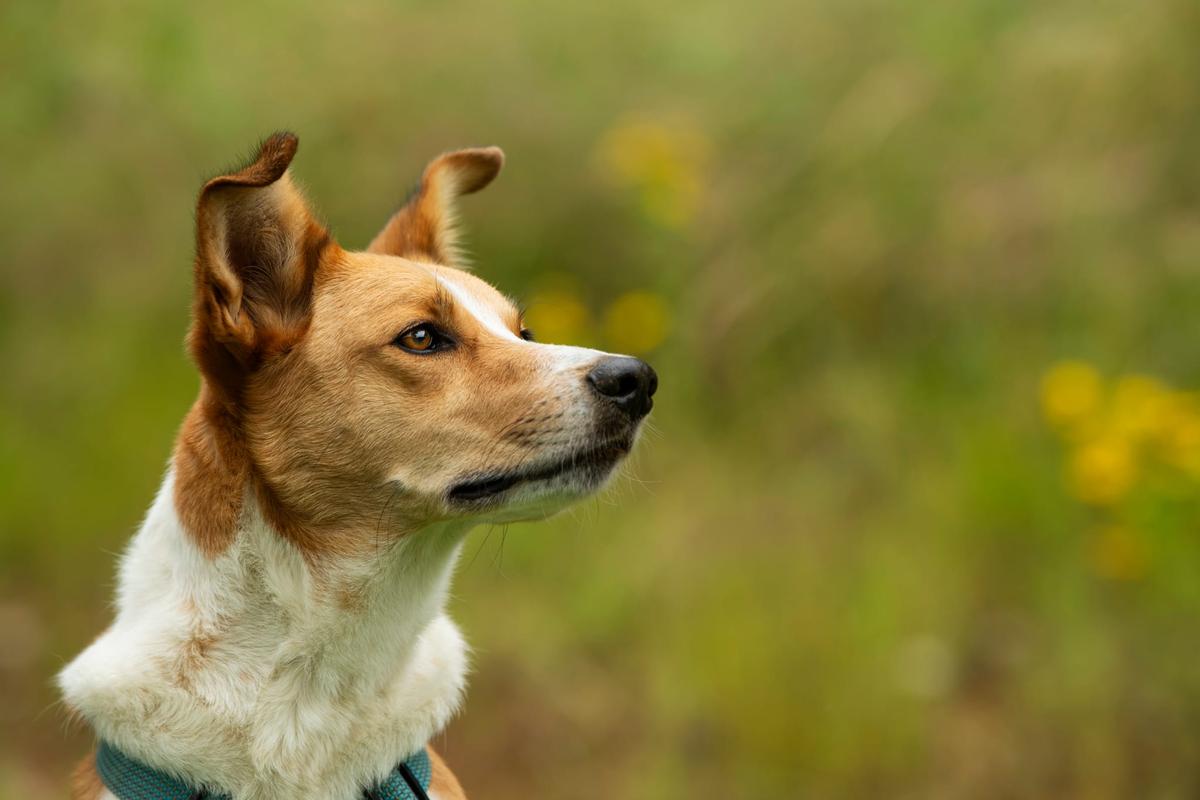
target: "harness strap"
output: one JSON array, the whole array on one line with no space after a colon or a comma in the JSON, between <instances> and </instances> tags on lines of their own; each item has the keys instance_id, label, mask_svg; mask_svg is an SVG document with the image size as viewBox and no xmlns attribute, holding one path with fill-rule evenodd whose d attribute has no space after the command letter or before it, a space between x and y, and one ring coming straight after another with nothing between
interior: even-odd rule
<instances>
[{"instance_id":1,"label":"harness strap","mask_svg":"<svg viewBox=\"0 0 1200 800\"><path fill-rule=\"evenodd\" d=\"M232 800L228 795L211 795L205 789L192 787L167 773L157 770L130 757L101 740L96 749L96 768L105 786L120 800ZM432 779L432 764L425 748L421 749L398 764L382 782L363 790L362 797L368 800L429 800L427 791Z\"/></svg>"}]
</instances>

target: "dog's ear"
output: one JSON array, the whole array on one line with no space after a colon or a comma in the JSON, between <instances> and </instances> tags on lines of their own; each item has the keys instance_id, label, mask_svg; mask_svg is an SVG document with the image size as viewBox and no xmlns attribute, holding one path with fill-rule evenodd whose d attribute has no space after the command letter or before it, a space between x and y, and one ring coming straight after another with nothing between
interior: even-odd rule
<instances>
[{"instance_id":1,"label":"dog's ear","mask_svg":"<svg viewBox=\"0 0 1200 800\"><path fill-rule=\"evenodd\" d=\"M457 247L455 199L459 196L476 192L488 185L499 174L504 162L504 154L498 147L457 150L437 157L426 167L419 186L401 209L396 212L367 248L369 252L393 255L461 267L462 259Z\"/></svg>"},{"instance_id":2,"label":"dog's ear","mask_svg":"<svg viewBox=\"0 0 1200 800\"><path fill-rule=\"evenodd\" d=\"M196 215L195 297L189 346L204 375L221 391L235 394L243 378L263 360L288 348L305 332L309 321L313 280L322 252L333 243L326 229L315 220L287 171L299 144L295 135L280 132L263 141L254 162L240 170L208 180L200 193Z\"/></svg>"}]
</instances>

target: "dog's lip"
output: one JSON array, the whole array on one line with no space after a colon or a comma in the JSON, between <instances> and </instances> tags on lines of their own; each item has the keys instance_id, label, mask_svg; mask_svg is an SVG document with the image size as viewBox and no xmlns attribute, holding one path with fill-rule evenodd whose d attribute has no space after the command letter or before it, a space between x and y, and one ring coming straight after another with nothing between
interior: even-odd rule
<instances>
[{"instance_id":1,"label":"dog's lip","mask_svg":"<svg viewBox=\"0 0 1200 800\"><path fill-rule=\"evenodd\" d=\"M492 477L488 477L471 480L460 483L451 488L448 496L452 501L461 502L468 502L482 499L499 494L513 487L522 480L518 475L498 475Z\"/></svg>"},{"instance_id":2,"label":"dog's lip","mask_svg":"<svg viewBox=\"0 0 1200 800\"><path fill-rule=\"evenodd\" d=\"M554 461L507 472L482 473L454 485L448 493L448 500L457 503L467 503L496 496L522 483L549 479L574 470L610 466L619 458L627 454L632 446L632 439L617 439L583 449Z\"/></svg>"}]
</instances>

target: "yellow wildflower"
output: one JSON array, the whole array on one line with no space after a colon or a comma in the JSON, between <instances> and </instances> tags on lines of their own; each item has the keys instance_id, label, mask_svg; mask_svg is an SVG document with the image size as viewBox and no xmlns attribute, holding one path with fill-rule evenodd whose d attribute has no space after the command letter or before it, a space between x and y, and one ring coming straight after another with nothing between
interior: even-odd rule
<instances>
[{"instance_id":1,"label":"yellow wildflower","mask_svg":"<svg viewBox=\"0 0 1200 800\"><path fill-rule=\"evenodd\" d=\"M1168 407L1170 403L1170 394L1162 384L1154 378L1138 375L1128 375L1118 380L1113 393L1111 420L1112 429L1115 433L1141 439L1156 435L1168 421Z\"/></svg>"},{"instance_id":2,"label":"yellow wildflower","mask_svg":"<svg viewBox=\"0 0 1200 800\"><path fill-rule=\"evenodd\" d=\"M628 119L620 122L606 133L596 147L596 162L606 177L619 186L637 190L644 214L665 227L680 228L693 218L698 207L703 187L701 176L707 159L708 145L701 133L693 127L646 119Z\"/></svg>"},{"instance_id":3,"label":"yellow wildflower","mask_svg":"<svg viewBox=\"0 0 1200 800\"><path fill-rule=\"evenodd\" d=\"M645 354L660 345L666 336L669 325L669 312L661 297L650 292L636 291L623 294L610 305L605 314L604 327L607 340L614 351L635 354Z\"/></svg>"},{"instance_id":4,"label":"yellow wildflower","mask_svg":"<svg viewBox=\"0 0 1200 800\"><path fill-rule=\"evenodd\" d=\"M1081 445L1074 450L1068 465L1069 483L1072 491L1078 499L1093 505L1112 505L1125 497L1133 485L1136 475L1136 460L1132 449L1127 441L1116 437L1110 437Z\"/></svg>"},{"instance_id":5,"label":"yellow wildflower","mask_svg":"<svg viewBox=\"0 0 1200 800\"><path fill-rule=\"evenodd\" d=\"M1092 366L1079 361L1063 361L1051 368L1043 378L1041 388L1041 403L1044 416L1052 424L1065 428L1079 427L1095 415L1101 405L1102 385L1100 376Z\"/></svg>"},{"instance_id":6,"label":"yellow wildflower","mask_svg":"<svg viewBox=\"0 0 1200 800\"><path fill-rule=\"evenodd\" d=\"M562 288L540 291L530 299L525 315L525 322L540 341L551 343L577 343L587 338L590 330L590 316L587 308L575 293L568 289Z\"/></svg>"},{"instance_id":7,"label":"yellow wildflower","mask_svg":"<svg viewBox=\"0 0 1200 800\"><path fill-rule=\"evenodd\" d=\"M1200 414L1191 398L1186 395L1175 393L1170 396L1170 401L1165 405L1164 419L1158 434L1158 439L1162 447L1162 458L1170 465L1183 471L1195 479L1200 479Z\"/></svg>"}]
</instances>

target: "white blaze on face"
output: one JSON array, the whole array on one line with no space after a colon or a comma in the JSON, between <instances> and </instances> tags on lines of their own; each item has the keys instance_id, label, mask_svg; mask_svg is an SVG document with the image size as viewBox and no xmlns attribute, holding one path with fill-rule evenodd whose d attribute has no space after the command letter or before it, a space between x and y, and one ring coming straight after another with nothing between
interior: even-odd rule
<instances>
[{"instance_id":1,"label":"white blaze on face","mask_svg":"<svg viewBox=\"0 0 1200 800\"><path fill-rule=\"evenodd\" d=\"M437 281L453 298L457 305L472 315L483 328L501 338L526 344L539 349L539 360L556 373L567 372L595 362L600 358L609 354L588 348L530 342L513 333L507 326L495 309L448 276L437 273Z\"/></svg>"},{"instance_id":2,"label":"white blaze on face","mask_svg":"<svg viewBox=\"0 0 1200 800\"><path fill-rule=\"evenodd\" d=\"M502 338L519 341L525 341L510 330L493 308L481 301L469 291L444 275L438 274L437 278L438 282L454 299L457 304L469 313L487 330Z\"/></svg>"}]
</instances>

